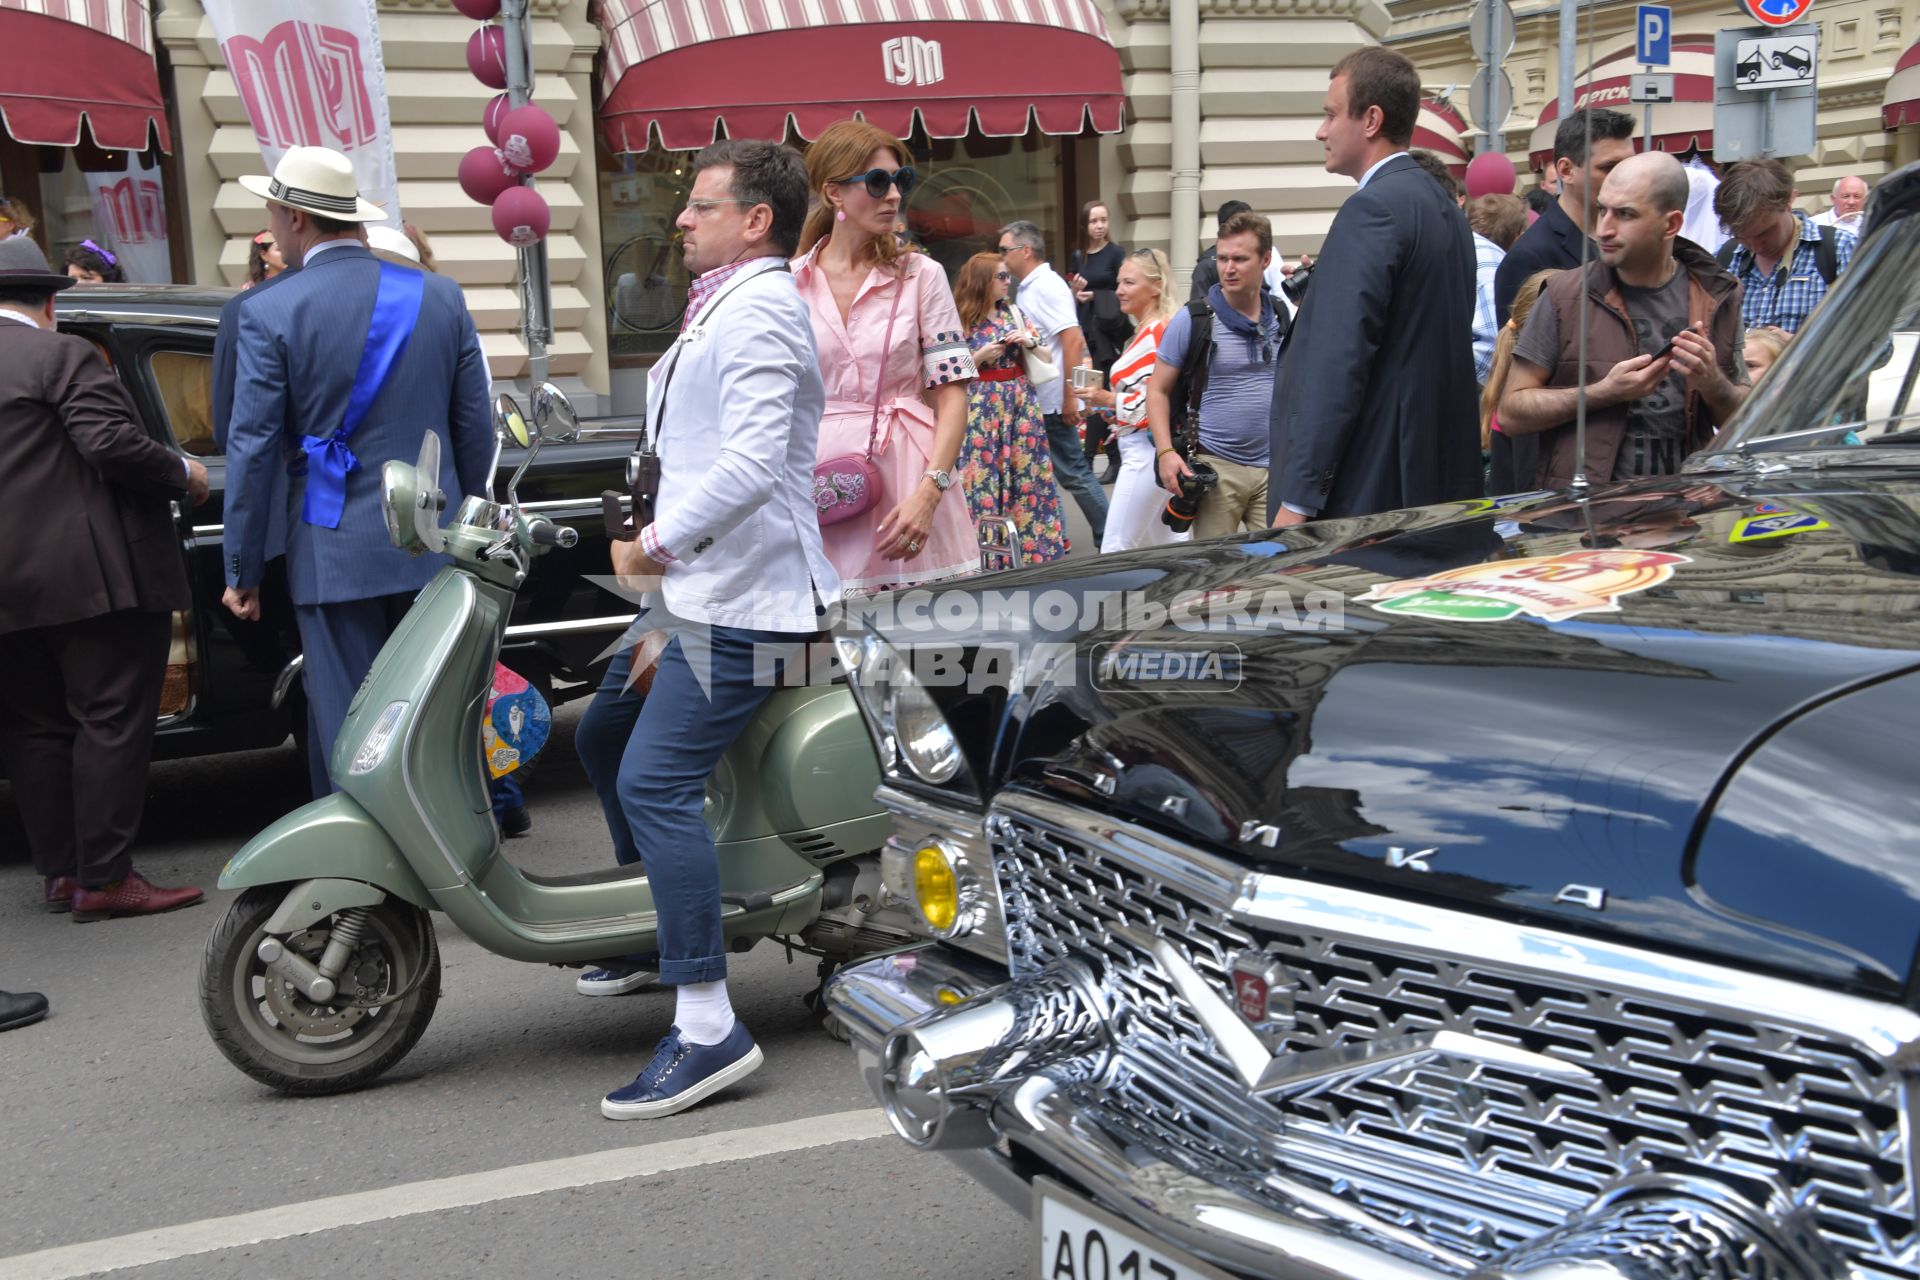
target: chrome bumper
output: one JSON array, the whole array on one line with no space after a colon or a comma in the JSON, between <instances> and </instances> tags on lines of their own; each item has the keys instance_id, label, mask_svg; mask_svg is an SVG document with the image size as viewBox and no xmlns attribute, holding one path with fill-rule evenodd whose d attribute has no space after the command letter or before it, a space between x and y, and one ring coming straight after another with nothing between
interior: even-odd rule
<instances>
[{"instance_id":1,"label":"chrome bumper","mask_svg":"<svg viewBox=\"0 0 1920 1280\"><path fill-rule=\"evenodd\" d=\"M969 1006L969 1012L1005 1004L1005 971L950 949L931 947L882 957L838 974L828 985L829 1007L849 1034L864 1077L903 1138L919 1146L941 1149L1022 1214L1033 1211L1030 1178L1039 1171L1058 1177L1149 1234L1210 1262L1252 1276L1299 1280L1442 1280L1476 1274L1470 1263L1436 1254L1429 1265L1369 1243L1368 1230L1404 1235L1304 1188L1298 1214L1257 1203L1126 1147L1079 1112L1046 1073L1013 1075L1008 1062L987 1052L969 1058L966 1079L950 1082L948 1103L964 1118L946 1128L930 1128L900 1103L899 1068L888 1066L888 1055L902 1052L896 1034L907 1024ZM1527 1271L1528 1280L1602 1279L1616 1272L1552 1268ZM1431 1251L1422 1241L1408 1235L1399 1241L1405 1250ZM1500 1273L1482 1272L1479 1280L1495 1280Z\"/></svg>"}]
</instances>

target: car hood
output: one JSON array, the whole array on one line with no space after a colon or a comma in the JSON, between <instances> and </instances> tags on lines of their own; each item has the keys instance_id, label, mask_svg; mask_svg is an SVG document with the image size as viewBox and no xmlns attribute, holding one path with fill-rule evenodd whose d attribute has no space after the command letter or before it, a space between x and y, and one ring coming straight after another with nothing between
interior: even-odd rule
<instances>
[{"instance_id":1,"label":"car hood","mask_svg":"<svg viewBox=\"0 0 1920 1280\"><path fill-rule=\"evenodd\" d=\"M1606 487L1583 502L1550 493L1421 509L1025 570L962 589L1125 595L1132 617L1083 613L1050 653L1030 644L1029 677L990 728L964 696L948 700L988 793L1005 786L1046 789L1268 870L1358 882L1502 916L1520 915L1885 993L1905 990L1920 931L1920 869L1882 851L1852 856L1843 842L1776 841L1759 884L1732 828L1708 859L1692 859L1715 799L1749 756L1794 719L1920 666L1920 481L1846 479L1843 487L1811 481L1735 487L1673 481ZM1855 775L1884 778L1885 739L1848 736L1844 707L1817 741L1877 763ZM1839 883L1883 895L1871 929L1829 904ZM1805 824L1829 824L1818 794L1803 795ZM1765 762L1790 775L1793 753L1773 751ZM1195 652L1219 658L1210 671L1190 661ZM1908 804L1905 788L1882 804Z\"/></svg>"}]
</instances>

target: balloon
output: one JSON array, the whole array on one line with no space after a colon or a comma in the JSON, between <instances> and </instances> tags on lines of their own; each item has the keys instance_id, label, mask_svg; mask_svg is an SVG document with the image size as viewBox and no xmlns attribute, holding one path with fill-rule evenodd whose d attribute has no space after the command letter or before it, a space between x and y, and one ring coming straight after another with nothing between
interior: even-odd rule
<instances>
[{"instance_id":1,"label":"balloon","mask_svg":"<svg viewBox=\"0 0 1920 1280\"><path fill-rule=\"evenodd\" d=\"M465 16L475 21L486 22L498 16L501 8L501 0L453 0L454 7Z\"/></svg>"},{"instance_id":2,"label":"balloon","mask_svg":"<svg viewBox=\"0 0 1920 1280\"><path fill-rule=\"evenodd\" d=\"M534 173L542 171L552 164L560 149L560 136L558 128L550 114L538 106L530 103L506 113L500 124L499 143L503 158L515 170L522 173Z\"/></svg>"},{"instance_id":3,"label":"balloon","mask_svg":"<svg viewBox=\"0 0 1920 1280\"><path fill-rule=\"evenodd\" d=\"M550 227L550 210L546 201L530 187L516 186L503 191L494 202L492 208L493 226L502 239L517 247L529 247L544 239Z\"/></svg>"},{"instance_id":4,"label":"balloon","mask_svg":"<svg viewBox=\"0 0 1920 1280\"><path fill-rule=\"evenodd\" d=\"M517 176L503 163L497 150L489 146L481 146L471 149L461 160L458 170L458 181L464 193L475 202L491 206L500 194L517 183Z\"/></svg>"},{"instance_id":5,"label":"balloon","mask_svg":"<svg viewBox=\"0 0 1920 1280\"><path fill-rule=\"evenodd\" d=\"M507 88L506 48L504 32L499 26L487 26L476 30L469 40L466 51L467 64L472 74L482 83L497 90Z\"/></svg>"},{"instance_id":6,"label":"balloon","mask_svg":"<svg viewBox=\"0 0 1920 1280\"><path fill-rule=\"evenodd\" d=\"M1487 152L1475 156L1467 166L1465 183L1469 198L1474 199L1491 194L1513 194L1516 182L1516 170L1511 160L1503 153Z\"/></svg>"},{"instance_id":7,"label":"balloon","mask_svg":"<svg viewBox=\"0 0 1920 1280\"><path fill-rule=\"evenodd\" d=\"M501 121L510 109L510 95L503 92L492 99L486 107L483 117L483 128L496 147L500 145L499 125Z\"/></svg>"}]
</instances>

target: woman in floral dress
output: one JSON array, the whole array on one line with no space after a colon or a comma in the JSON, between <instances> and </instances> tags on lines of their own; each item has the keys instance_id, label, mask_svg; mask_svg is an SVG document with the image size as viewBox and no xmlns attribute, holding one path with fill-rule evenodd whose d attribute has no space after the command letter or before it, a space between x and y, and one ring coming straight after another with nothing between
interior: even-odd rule
<instances>
[{"instance_id":1,"label":"woman in floral dress","mask_svg":"<svg viewBox=\"0 0 1920 1280\"><path fill-rule=\"evenodd\" d=\"M982 252L962 266L955 288L955 299L978 372L968 391L967 428L959 454L960 482L973 518L1011 517L1023 564L1059 559L1067 550L1058 491L1049 455L1045 427L1032 384L1025 375L1020 352L1037 341L1007 302L1011 276L997 255Z\"/></svg>"}]
</instances>

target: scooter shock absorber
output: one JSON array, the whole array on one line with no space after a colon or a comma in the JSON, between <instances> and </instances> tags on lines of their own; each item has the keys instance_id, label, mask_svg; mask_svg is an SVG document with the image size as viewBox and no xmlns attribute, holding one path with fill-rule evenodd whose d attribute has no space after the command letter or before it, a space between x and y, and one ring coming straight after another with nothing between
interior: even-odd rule
<instances>
[{"instance_id":1,"label":"scooter shock absorber","mask_svg":"<svg viewBox=\"0 0 1920 1280\"><path fill-rule=\"evenodd\" d=\"M360 944L366 930L369 907L356 907L341 911L335 921L327 944L317 967L321 975L335 981Z\"/></svg>"}]
</instances>

